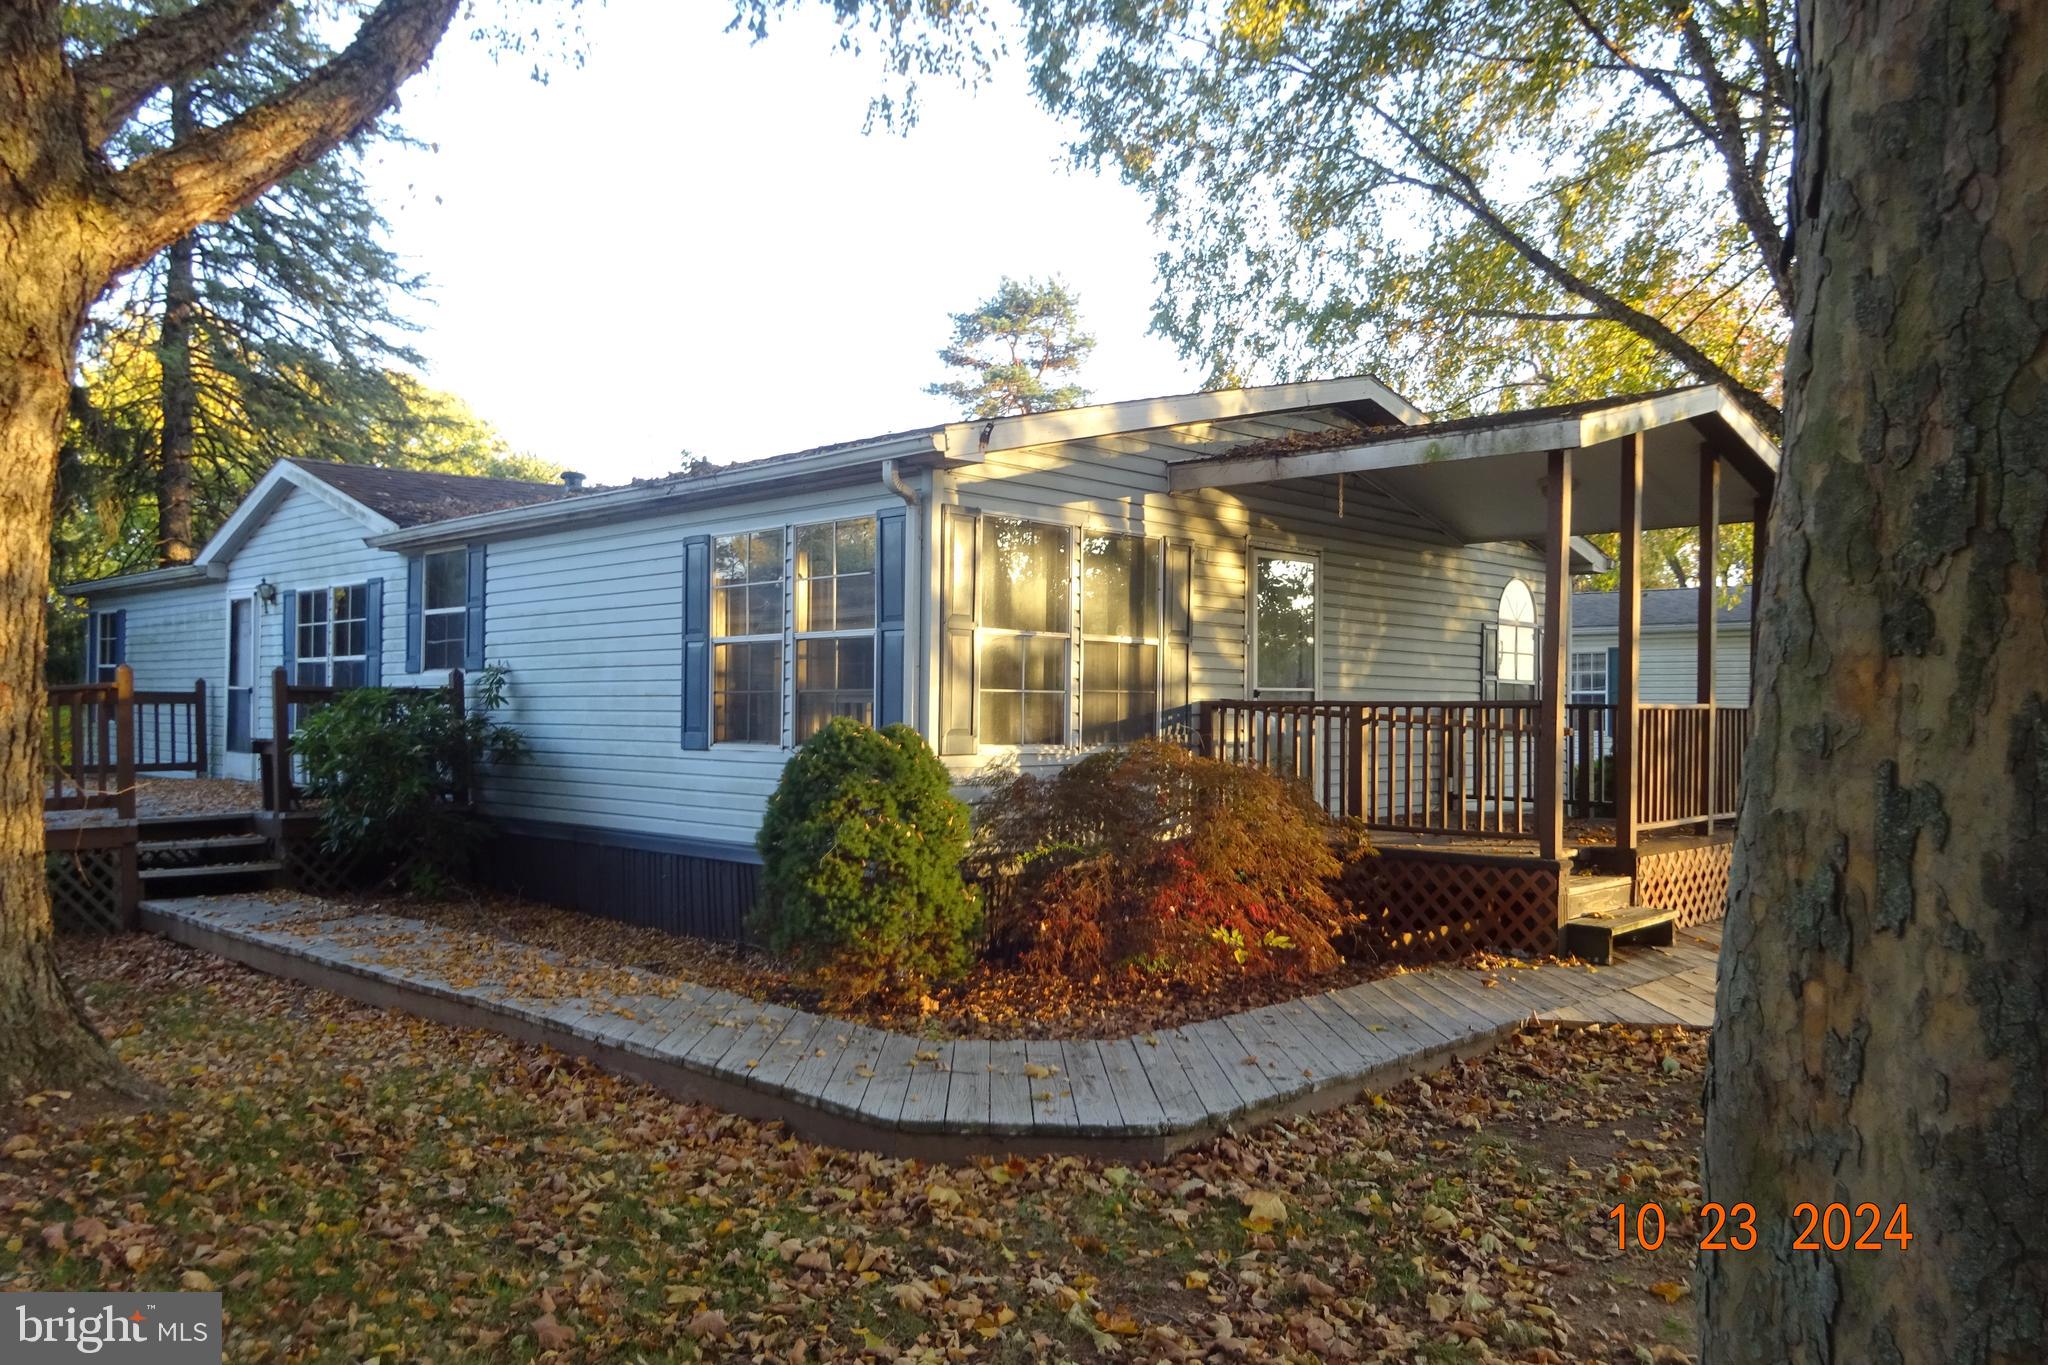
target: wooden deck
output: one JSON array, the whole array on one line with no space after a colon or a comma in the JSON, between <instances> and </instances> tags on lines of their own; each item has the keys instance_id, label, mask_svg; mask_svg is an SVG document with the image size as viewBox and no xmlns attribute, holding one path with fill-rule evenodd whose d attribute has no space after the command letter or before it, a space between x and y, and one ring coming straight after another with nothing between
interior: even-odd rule
<instances>
[{"instance_id":1,"label":"wooden deck","mask_svg":"<svg viewBox=\"0 0 2048 1365\"><path fill-rule=\"evenodd\" d=\"M1437 966L1198 1024L1110 1040L934 1040L880 1031L633 969L606 969L604 996L543 997L486 976L500 941L390 915L337 916L322 902L219 897L144 901L143 926L190 946L368 1003L542 1043L648 1081L678 1097L785 1124L802 1136L842 1147L938 1160L1000 1152L1066 1152L1154 1160L1227 1130L1341 1104L1488 1049L1529 1021L1704 1027L1711 1025L1718 926L1682 931L1673 948L1632 950L1610 969L1560 965L1480 971ZM522 946L522 962L560 960Z\"/></svg>"}]
</instances>

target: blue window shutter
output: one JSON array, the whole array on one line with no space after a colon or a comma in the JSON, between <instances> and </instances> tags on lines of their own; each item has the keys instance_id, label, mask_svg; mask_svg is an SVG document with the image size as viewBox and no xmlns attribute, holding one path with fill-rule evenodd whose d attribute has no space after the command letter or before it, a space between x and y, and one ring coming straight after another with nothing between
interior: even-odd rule
<instances>
[{"instance_id":1,"label":"blue window shutter","mask_svg":"<svg viewBox=\"0 0 2048 1365\"><path fill-rule=\"evenodd\" d=\"M110 662L116 666L126 663L125 650L125 609L118 609L113 613L114 623L114 657Z\"/></svg>"},{"instance_id":2,"label":"blue window shutter","mask_svg":"<svg viewBox=\"0 0 2048 1365\"><path fill-rule=\"evenodd\" d=\"M878 512L877 561L877 629L875 670L875 722L878 728L904 722L906 687L905 669L906 539L906 507L899 505Z\"/></svg>"},{"instance_id":3,"label":"blue window shutter","mask_svg":"<svg viewBox=\"0 0 2048 1365\"><path fill-rule=\"evenodd\" d=\"M383 638L383 578L368 579L365 588L365 686L382 687Z\"/></svg>"},{"instance_id":4,"label":"blue window shutter","mask_svg":"<svg viewBox=\"0 0 2048 1365\"><path fill-rule=\"evenodd\" d=\"M1619 703L1618 681L1620 652L1618 647L1609 647L1607 653L1606 699L1610 705Z\"/></svg>"},{"instance_id":5,"label":"blue window shutter","mask_svg":"<svg viewBox=\"0 0 2048 1365\"><path fill-rule=\"evenodd\" d=\"M424 557L415 555L408 559L405 631L405 671L409 674L417 674L422 671L423 633Z\"/></svg>"},{"instance_id":6,"label":"blue window shutter","mask_svg":"<svg viewBox=\"0 0 2048 1365\"><path fill-rule=\"evenodd\" d=\"M99 613L88 611L85 621L85 637L83 655L83 675L81 681L88 684L97 682L97 653Z\"/></svg>"},{"instance_id":7,"label":"blue window shutter","mask_svg":"<svg viewBox=\"0 0 2048 1365\"><path fill-rule=\"evenodd\" d=\"M281 594L283 623L281 655L281 664L285 671L287 682L296 682L296 626L298 593L288 590Z\"/></svg>"},{"instance_id":8,"label":"blue window shutter","mask_svg":"<svg viewBox=\"0 0 2048 1365\"><path fill-rule=\"evenodd\" d=\"M486 544L480 542L467 545L466 570L466 597L464 665L466 669L475 670L485 667Z\"/></svg>"},{"instance_id":9,"label":"blue window shutter","mask_svg":"<svg viewBox=\"0 0 2048 1365\"><path fill-rule=\"evenodd\" d=\"M711 560L709 536L692 536L683 541L683 569L681 619L681 748L699 750L708 749L710 742L710 655L709 632Z\"/></svg>"}]
</instances>

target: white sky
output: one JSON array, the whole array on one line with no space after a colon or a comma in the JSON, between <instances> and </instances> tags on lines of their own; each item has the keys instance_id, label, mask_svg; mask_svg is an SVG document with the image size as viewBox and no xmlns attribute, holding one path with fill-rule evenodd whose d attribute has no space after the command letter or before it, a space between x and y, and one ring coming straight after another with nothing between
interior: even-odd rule
<instances>
[{"instance_id":1,"label":"white sky","mask_svg":"<svg viewBox=\"0 0 2048 1365\"><path fill-rule=\"evenodd\" d=\"M951 404L926 395L950 319L992 292L1001 275L1062 275L1076 290L1098 346L1082 378L1101 401L1197 388L1200 371L1149 334L1157 242L1143 198L1113 180L1065 169L1059 128L1030 101L1018 72L972 93L926 86L922 121L908 136L860 130L881 76L874 62L840 52L824 14L802 8L760 45L724 30L727 6L617 0L584 10L588 61L537 85L515 59L494 65L479 44L451 35L431 69L405 88L402 123L434 151L379 153L371 178L393 224L395 249L431 277L433 305L420 311L430 381L461 396L519 447L606 481L673 470L683 449L718 460L743 459L951 418Z\"/></svg>"}]
</instances>

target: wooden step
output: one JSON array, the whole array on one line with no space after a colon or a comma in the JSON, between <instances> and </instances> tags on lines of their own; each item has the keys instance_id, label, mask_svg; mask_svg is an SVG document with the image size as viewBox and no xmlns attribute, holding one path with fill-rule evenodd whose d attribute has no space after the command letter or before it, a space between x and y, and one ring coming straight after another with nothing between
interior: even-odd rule
<instances>
[{"instance_id":1,"label":"wooden step","mask_svg":"<svg viewBox=\"0 0 2048 1365\"><path fill-rule=\"evenodd\" d=\"M139 869L139 876L145 882L199 881L216 878L230 878L241 879L253 876L267 878L282 870L282 862L270 860L248 862L198 865L175 867L147 867Z\"/></svg>"},{"instance_id":2,"label":"wooden step","mask_svg":"<svg viewBox=\"0 0 2048 1365\"><path fill-rule=\"evenodd\" d=\"M1632 877L1618 875L1573 875L1564 882L1568 898L1567 918L1595 912L1612 912L1624 909L1630 905L1634 893Z\"/></svg>"},{"instance_id":3,"label":"wooden step","mask_svg":"<svg viewBox=\"0 0 2048 1365\"><path fill-rule=\"evenodd\" d=\"M137 846L140 855L222 851L251 848L267 848L270 842L266 836L253 834L228 834L157 840L141 840Z\"/></svg>"},{"instance_id":4,"label":"wooden step","mask_svg":"<svg viewBox=\"0 0 2048 1365\"><path fill-rule=\"evenodd\" d=\"M1669 947L1674 944L1678 910L1646 906L1628 906L1614 911L1596 911L1570 917L1564 925L1564 945L1566 952L1599 965L1611 964L1616 941L1626 938L1648 945Z\"/></svg>"}]
</instances>

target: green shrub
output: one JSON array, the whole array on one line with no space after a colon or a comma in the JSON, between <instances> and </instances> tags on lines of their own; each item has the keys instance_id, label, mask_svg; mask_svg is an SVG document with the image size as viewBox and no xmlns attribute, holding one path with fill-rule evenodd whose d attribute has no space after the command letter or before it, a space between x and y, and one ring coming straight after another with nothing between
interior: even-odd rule
<instances>
[{"instance_id":1,"label":"green shrub","mask_svg":"<svg viewBox=\"0 0 2048 1365\"><path fill-rule=\"evenodd\" d=\"M968 808L952 794L949 774L920 736L907 726L893 725L879 732L843 718L831 721L792 756L770 801L756 842L763 856L762 897L751 928L772 950L792 955L817 974L836 998L876 992L900 998L915 994L929 981L955 976L967 967L980 928L979 906L960 872L968 834Z\"/></svg>"},{"instance_id":2,"label":"green shrub","mask_svg":"<svg viewBox=\"0 0 2048 1365\"><path fill-rule=\"evenodd\" d=\"M1326 884L1341 871L1331 846L1337 830L1302 785L1261 768L1202 758L1166 741L1146 740L1092 755L1045 777L1014 770L1002 775L976 809L976 832L968 866L988 900L992 947L1034 966L1085 978L1110 967L1141 963L1151 972L1198 978L1225 973L1313 974L1339 961L1331 940L1343 917Z\"/></svg>"},{"instance_id":3,"label":"green shrub","mask_svg":"<svg viewBox=\"0 0 2048 1365\"><path fill-rule=\"evenodd\" d=\"M306 716L293 740L293 753L303 767L303 789L321 804L322 841L329 849L365 864L404 867L418 890L430 891L465 874L471 853L486 829L465 800L467 779L481 764L514 762L527 751L522 735L487 714L505 703L506 672L500 665L472 674L470 696L474 709L458 714L443 690L360 688L346 690Z\"/></svg>"}]
</instances>

